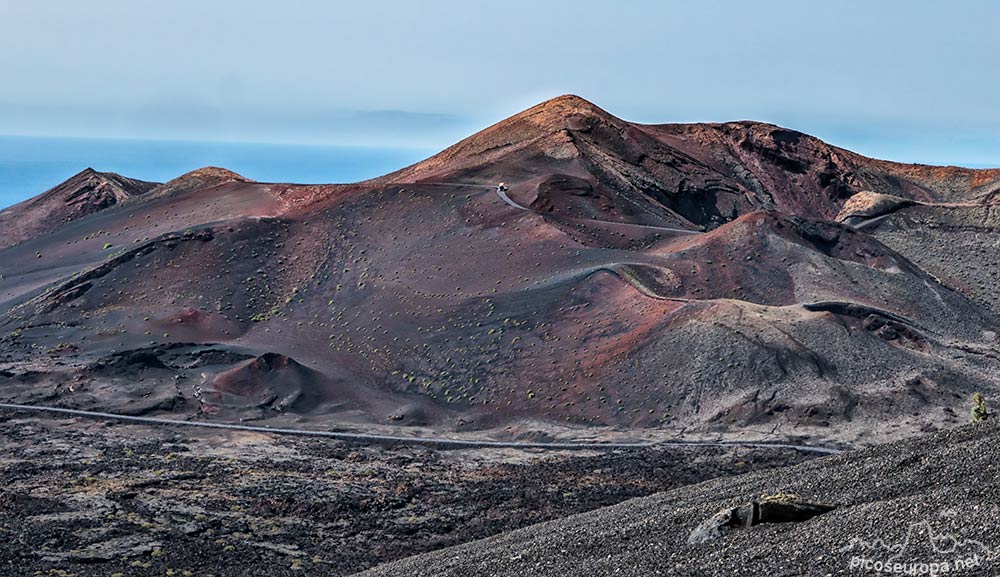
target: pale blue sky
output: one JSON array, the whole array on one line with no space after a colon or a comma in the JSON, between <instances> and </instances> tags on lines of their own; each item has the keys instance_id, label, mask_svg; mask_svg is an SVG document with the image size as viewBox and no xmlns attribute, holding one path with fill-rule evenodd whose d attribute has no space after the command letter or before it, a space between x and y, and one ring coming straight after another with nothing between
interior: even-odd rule
<instances>
[{"instance_id":1,"label":"pale blue sky","mask_svg":"<svg viewBox=\"0 0 1000 577\"><path fill-rule=\"evenodd\" d=\"M940 2L909 0L810 2L798 0L719 1L455 0L396 1L118 0L0 0L0 134L166 139L258 141L439 148L490 123L553 95L574 92L627 119L650 122L764 120L802 130L867 154L904 161L1000 166L1000 33L1000 3L987 0Z\"/></svg>"}]
</instances>

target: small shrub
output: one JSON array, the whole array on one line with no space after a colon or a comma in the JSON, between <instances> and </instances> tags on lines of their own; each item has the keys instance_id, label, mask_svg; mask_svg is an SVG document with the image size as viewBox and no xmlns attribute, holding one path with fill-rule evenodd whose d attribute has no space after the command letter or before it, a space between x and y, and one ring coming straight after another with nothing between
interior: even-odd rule
<instances>
[{"instance_id":1,"label":"small shrub","mask_svg":"<svg viewBox=\"0 0 1000 577\"><path fill-rule=\"evenodd\" d=\"M974 423L984 422L990 415L987 410L985 399L982 393L976 392L972 398L974 404L971 413L971 421Z\"/></svg>"}]
</instances>

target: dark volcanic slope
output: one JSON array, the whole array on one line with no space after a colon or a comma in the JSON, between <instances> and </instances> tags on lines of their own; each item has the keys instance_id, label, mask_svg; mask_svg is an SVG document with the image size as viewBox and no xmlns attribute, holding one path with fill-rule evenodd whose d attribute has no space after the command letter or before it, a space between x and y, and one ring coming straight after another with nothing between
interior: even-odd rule
<instances>
[{"instance_id":1,"label":"dark volcanic slope","mask_svg":"<svg viewBox=\"0 0 1000 577\"><path fill-rule=\"evenodd\" d=\"M87 168L63 183L38 196L6 209L0 212L0 249L16 244L30 238L52 231L70 222L147 192L158 184L124 177L114 173L103 173Z\"/></svg>"},{"instance_id":2,"label":"dark volcanic slope","mask_svg":"<svg viewBox=\"0 0 1000 577\"><path fill-rule=\"evenodd\" d=\"M0 566L3 577L70 574L76 577L147 576L287 577L298 575L341 577L387 562L706 479L802 462L809 456L785 450L758 448L649 448L610 452L531 452L490 449L436 451L425 448L348 445L336 441L255 434L209 434L75 421L50 421L6 412L0 413L0 473L5 484L0 503Z\"/></svg>"},{"instance_id":3,"label":"dark volcanic slope","mask_svg":"<svg viewBox=\"0 0 1000 577\"><path fill-rule=\"evenodd\" d=\"M973 576L994 575L1000 567L1000 537L994 529L1000 519L995 493L1000 464L995 456L1000 445L1000 433L994 425L968 428L810 462L788 468L713 480L622 503L614 506L537 525L491 538L396 562L359 574L367 577L420 576L538 577L576 575L614 575L629 576L670 575L690 577L762 575L796 577L805 575L888 574L851 567L852 558L915 564L937 563L939 574ZM782 492L837 505L837 509L801 523L765 524L738 530L702 545L688 545L688 535L700 522L722 508L735 506L764 495ZM964 561L980 556L968 569L956 569L956 560ZM951 570L939 569L947 561Z\"/></svg>"},{"instance_id":4,"label":"dark volcanic slope","mask_svg":"<svg viewBox=\"0 0 1000 577\"><path fill-rule=\"evenodd\" d=\"M973 202L953 203L909 202L894 196L865 194L858 194L839 216L838 220L852 223L911 259L943 282L1000 314L1000 267L995 266L1000 245L1000 198L988 196Z\"/></svg>"},{"instance_id":5,"label":"dark volcanic slope","mask_svg":"<svg viewBox=\"0 0 1000 577\"><path fill-rule=\"evenodd\" d=\"M828 144L812 136L768 124L752 122L734 122L721 124L664 125L644 127L646 131L663 142L689 153L754 192L763 204L772 205L782 211L807 217L832 220L846 199L861 191L871 191L924 201L954 201L969 200L1000 189L1000 169L984 170L896 163L872 159Z\"/></svg>"},{"instance_id":6,"label":"dark volcanic slope","mask_svg":"<svg viewBox=\"0 0 1000 577\"><path fill-rule=\"evenodd\" d=\"M988 207L997 184L994 172L905 166L870 160L767 124L644 126L627 123L576 97L560 97L504 121L419 164L373 181L352 185L303 186L254 183L219 168L195 171L122 205L112 206L1 252L2 390L5 398L139 413L167 410L190 414L310 420L323 425L344 420L463 429L511 425L510 434L560 423L572 425L853 439L918 431L960 421L969 393L994 390L1000 369L996 314L978 293L920 267L926 260L899 241L888 245L866 233L868 216L838 224L828 221L865 203L868 188L920 205L956 200L980 209L981 227L994 227ZM494 193L499 180L509 183L509 199Z\"/></svg>"}]
</instances>

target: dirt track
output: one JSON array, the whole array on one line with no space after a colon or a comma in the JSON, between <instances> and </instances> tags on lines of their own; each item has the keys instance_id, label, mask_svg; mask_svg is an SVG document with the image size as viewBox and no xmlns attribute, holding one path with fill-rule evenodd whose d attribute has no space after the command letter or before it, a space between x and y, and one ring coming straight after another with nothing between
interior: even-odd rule
<instances>
[{"instance_id":1,"label":"dirt track","mask_svg":"<svg viewBox=\"0 0 1000 577\"><path fill-rule=\"evenodd\" d=\"M429 438L314 430L195 421L124 415L109 413L39 406L0 403L0 409L14 411L28 411L153 425L194 427L286 435L330 438L350 442L371 444L416 445L443 447L535 449L556 450L610 450L667 447L731 447L790 450L821 454L837 454L841 449L788 443L774 443L731 441L678 441L619 443L614 442L598 443L576 442L521 442L478 439Z\"/></svg>"}]
</instances>

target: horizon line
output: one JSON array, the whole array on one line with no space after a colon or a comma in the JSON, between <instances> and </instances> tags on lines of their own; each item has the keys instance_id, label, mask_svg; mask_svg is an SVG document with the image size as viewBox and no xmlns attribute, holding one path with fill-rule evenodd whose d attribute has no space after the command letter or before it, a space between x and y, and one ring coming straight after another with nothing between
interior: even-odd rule
<instances>
[{"instance_id":1,"label":"horizon line","mask_svg":"<svg viewBox=\"0 0 1000 577\"><path fill-rule=\"evenodd\" d=\"M381 150L401 150L424 151L436 149L433 145L425 146L380 145L364 143L342 143L304 140L300 141L282 140L259 140L255 139L245 140L238 139L185 137L181 138L166 137L114 136L89 136L74 134L67 135L8 133L0 133L0 138L21 139L66 140L87 140L94 141L164 143L193 144L210 144L276 146L316 148L347 148Z\"/></svg>"}]
</instances>

